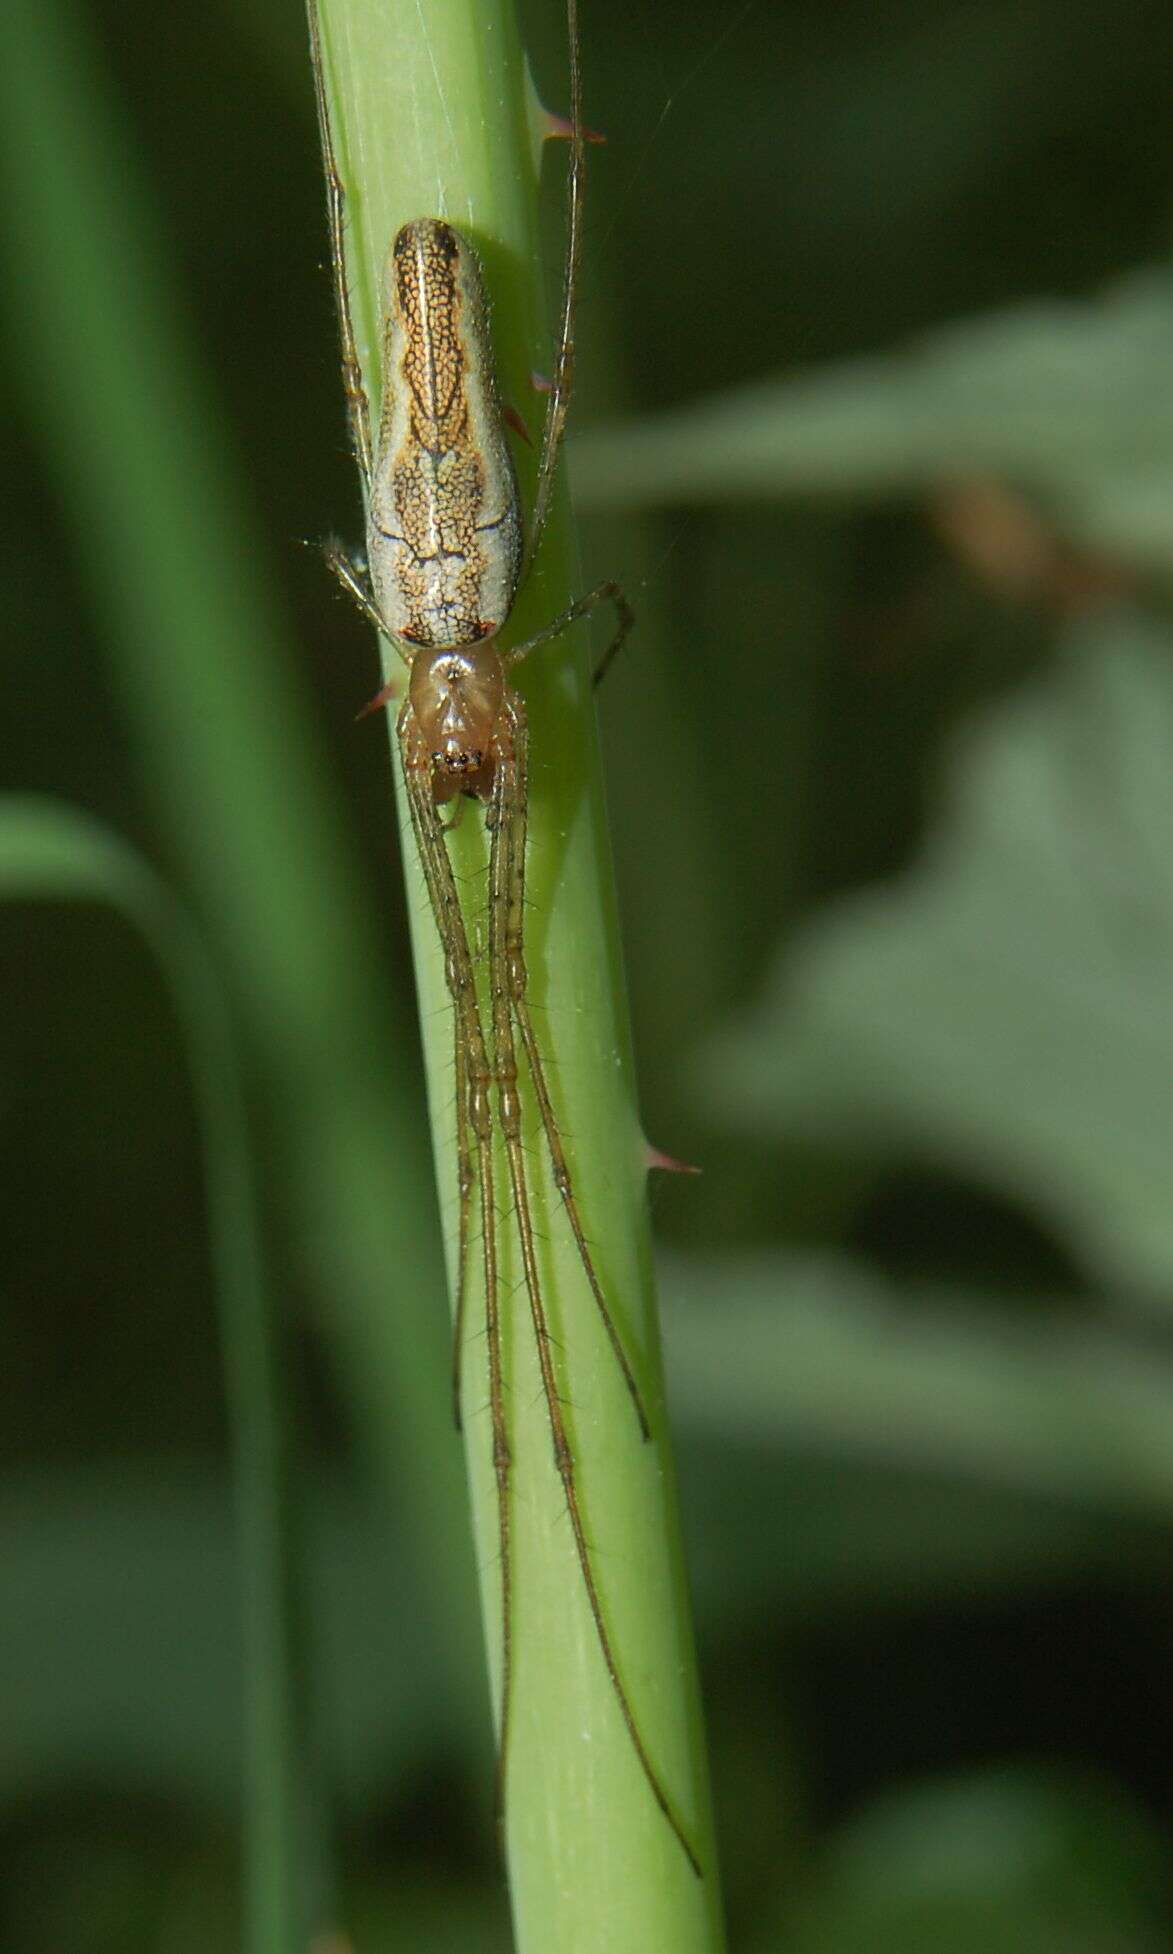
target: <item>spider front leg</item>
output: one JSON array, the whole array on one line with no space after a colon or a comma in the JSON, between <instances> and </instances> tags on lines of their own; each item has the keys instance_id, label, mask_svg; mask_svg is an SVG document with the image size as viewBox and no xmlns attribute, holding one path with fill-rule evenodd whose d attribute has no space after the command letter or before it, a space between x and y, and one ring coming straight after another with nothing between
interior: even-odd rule
<instances>
[{"instance_id":1,"label":"spider front leg","mask_svg":"<svg viewBox=\"0 0 1173 1954\"><path fill-rule=\"evenodd\" d=\"M570 606L543 629L519 645L512 647L504 656L507 668L514 666L535 649L561 636L574 622L588 615L605 603L613 603L616 613L616 628L610 643L593 671L592 686L598 687L635 623L635 615L619 584L613 581L606 581Z\"/></svg>"},{"instance_id":2,"label":"spider front leg","mask_svg":"<svg viewBox=\"0 0 1173 1954\"><path fill-rule=\"evenodd\" d=\"M588 1245L528 1003L528 970L524 951L525 865L528 795L528 734L523 707L516 693L510 691L505 709L512 723L514 785L509 797L511 831L508 844L508 861L502 953L504 980L522 1041L550 1157L554 1181L564 1207L590 1291L633 1404L642 1438L649 1439L650 1427L643 1401L616 1325L607 1302ZM601 586L603 595L613 595L614 586ZM583 605L604 599L596 592Z\"/></svg>"},{"instance_id":3,"label":"spider front leg","mask_svg":"<svg viewBox=\"0 0 1173 1954\"><path fill-rule=\"evenodd\" d=\"M480 1194L493 1469L496 1482L499 1562L501 1573L501 1670L496 1807L502 1812L513 1687L510 1456L505 1406L493 1164L492 1078L475 990L474 966L440 814L433 794L430 755L420 734L410 702L405 702L396 723L413 832L435 924L443 948L446 983L453 1005L456 1053L456 1110L460 1213L458 1248L461 1264L458 1282L454 1359L454 1390L459 1424L460 1375L472 1173L470 1131L475 1141Z\"/></svg>"},{"instance_id":4,"label":"spider front leg","mask_svg":"<svg viewBox=\"0 0 1173 1954\"><path fill-rule=\"evenodd\" d=\"M462 1373L468 1280L469 1232L473 1170L469 1136L471 1124L465 1042L454 1010L456 1147L458 1180L457 1284L453 1326L451 1383L454 1421L458 1433L463 1431L462 1394Z\"/></svg>"},{"instance_id":5,"label":"spider front leg","mask_svg":"<svg viewBox=\"0 0 1173 1954\"><path fill-rule=\"evenodd\" d=\"M410 668L410 661L401 642L388 628L377 606L363 567L337 541L330 541L324 551L326 563L366 619L380 635L391 639L404 663ZM360 720L384 708L399 696L399 687L395 680L390 680L362 706L356 716Z\"/></svg>"},{"instance_id":6,"label":"spider front leg","mask_svg":"<svg viewBox=\"0 0 1173 1954\"><path fill-rule=\"evenodd\" d=\"M328 568L337 579L369 624L382 636L391 636L375 601L364 562L351 556L337 540L331 540L325 545L323 554Z\"/></svg>"},{"instance_id":7,"label":"spider front leg","mask_svg":"<svg viewBox=\"0 0 1173 1954\"><path fill-rule=\"evenodd\" d=\"M567 1430L553 1357L551 1337L535 1252L530 1195L522 1136L513 1025L517 1018L552 1152L556 1133L536 1043L524 1001L524 966L518 967L520 905L524 898L524 876L527 737L524 710L515 695L506 695L494 741L494 774L490 813L489 916L489 970L494 1074L524 1277L549 1428L579 1570L602 1659L633 1750L652 1795L699 1878L701 1866L651 1760L618 1667L587 1540L574 1456ZM647 1423L635 1384L591 1267L575 1209L575 1233L593 1291L646 1435Z\"/></svg>"},{"instance_id":8,"label":"spider front leg","mask_svg":"<svg viewBox=\"0 0 1173 1954\"><path fill-rule=\"evenodd\" d=\"M327 186L327 201L333 275L340 330L343 380L352 435L365 490L369 496L373 457L369 403L364 384L351 314L345 255L345 189L337 161L327 100L318 7L318 0L309 0L308 9L316 102L321 134Z\"/></svg>"},{"instance_id":9,"label":"spider front leg","mask_svg":"<svg viewBox=\"0 0 1173 1954\"><path fill-rule=\"evenodd\" d=\"M567 206L567 238L554 371L543 431L527 545L520 581L524 582L536 557L551 504L557 469L574 382L576 309L582 252L586 135L584 131L577 0L567 0L570 77L570 163Z\"/></svg>"}]
</instances>

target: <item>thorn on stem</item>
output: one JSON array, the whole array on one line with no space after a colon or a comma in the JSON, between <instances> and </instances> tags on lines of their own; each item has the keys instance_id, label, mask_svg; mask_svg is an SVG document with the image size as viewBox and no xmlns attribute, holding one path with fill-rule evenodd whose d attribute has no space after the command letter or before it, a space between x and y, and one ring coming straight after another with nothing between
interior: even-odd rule
<instances>
[{"instance_id":1,"label":"thorn on stem","mask_svg":"<svg viewBox=\"0 0 1173 1954\"><path fill-rule=\"evenodd\" d=\"M541 120L541 132L542 140L559 139L572 140L574 135L574 126L571 119L561 114L543 109ZM584 141L595 144L605 144L607 140L605 135L584 125L581 132Z\"/></svg>"},{"instance_id":2,"label":"thorn on stem","mask_svg":"<svg viewBox=\"0 0 1173 1954\"><path fill-rule=\"evenodd\" d=\"M356 723L388 706L398 695L398 687L396 681L390 681L364 705L355 716Z\"/></svg>"},{"instance_id":3,"label":"thorn on stem","mask_svg":"<svg viewBox=\"0 0 1173 1954\"><path fill-rule=\"evenodd\" d=\"M511 404L504 404L503 409L503 417L505 421L532 450L534 444L531 433L525 420L518 409Z\"/></svg>"},{"instance_id":4,"label":"thorn on stem","mask_svg":"<svg viewBox=\"0 0 1173 1954\"><path fill-rule=\"evenodd\" d=\"M693 1176L701 1174L704 1170L699 1166L687 1163L645 1142L644 1161L646 1171L658 1170L673 1173Z\"/></svg>"}]
</instances>

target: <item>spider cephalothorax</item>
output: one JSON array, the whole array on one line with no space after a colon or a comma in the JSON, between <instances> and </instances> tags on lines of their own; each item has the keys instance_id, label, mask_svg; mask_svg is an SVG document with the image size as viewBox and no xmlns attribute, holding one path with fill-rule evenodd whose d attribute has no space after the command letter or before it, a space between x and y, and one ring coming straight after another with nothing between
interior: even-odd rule
<instances>
[{"instance_id":1,"label":"spider cephalothorax","mask_svg":"<svg viewBox=\"0 0 1173 1954\"><path fill-rule=\"evenodd\" d=\"M491 787L493 745L504 703L506 682L502 659L491 640L474 645L429 652L417 651L412 659L408 690L408 707L422 745L432 763L435 798L442 801L462 792L484 797Z\"/></svg>"}]
</instances>

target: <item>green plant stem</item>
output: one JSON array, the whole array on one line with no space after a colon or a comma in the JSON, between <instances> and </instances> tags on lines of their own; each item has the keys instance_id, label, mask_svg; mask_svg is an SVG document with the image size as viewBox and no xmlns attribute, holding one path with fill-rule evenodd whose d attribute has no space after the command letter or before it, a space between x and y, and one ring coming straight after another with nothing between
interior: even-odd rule
<instances>
[{"instance_id":1,"label":"green plant stem","mask_svg":"<svg viewBox=\"0 0 1173 1954\"><path fill-rule=\"evenodd\" d=\"M531 1103L528 1135L542 1272L589 1535L618 1661L648 1748L706 1868L697 1880L640 1773L604 1668L577 1567L551 1445L510 1216L505 1216L505 1344L513 1472L515 1698L506 1801L507 1849L519 1954L710 1954L723 1944L691 1634L664 1417L645 1202L645 1156L636 1107L584 631L579 629L520 668L533 736L526 941L535 1016L601 1276L652 1411L655 1442L643 1445L551 1183ZM530 411L528 374L551 363L538 233L536 140L513 0L421 0L409 6L325 0L321 20L327 85L347 204L348 275L359 351L377 420L378 283L389 242L406 219L443 213L471 234L485 262L503 397ZM407 858L438 1177L452 1264L457 1176L452 1099L451 1011L436 932L410 842ZM490 1666L496 1689L500 1671L500 1596L495 1495L483 1377L484 1341L471 1323L465 1371L467 1449ZM520 637L555 615L582 589L563 511L558 509L510 627ZM483 926L483 824L470 815L451 843L471 933Z\"/></svg>"}]
</instances>

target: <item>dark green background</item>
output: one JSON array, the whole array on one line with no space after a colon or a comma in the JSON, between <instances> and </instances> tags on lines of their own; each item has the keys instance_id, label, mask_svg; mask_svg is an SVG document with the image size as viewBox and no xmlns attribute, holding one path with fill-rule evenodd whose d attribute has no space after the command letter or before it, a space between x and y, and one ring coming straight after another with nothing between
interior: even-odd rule
<instances>
[{"instance_id":1,"label":"dark green background","mask_svg":"<svg viewBox=\"0 0 1173 1954\"><path fill-rule=\"evenodd\" d=\"M1094 1381L1119 1363L1173 1413L1173 1367L1160 1254L1138 1253L1044 1129L1131 1161L1124 1055L1103 1044L1103 1118L1094 1092L1034 1110L1035 1083L1011 974L971 1035L976 1074L1005 1072L1007 1118L971 1145L964 1092L935 1115L931 1077L913 1121L891 1118L883 1065L932 1074L935 1046L885 1046L862 979L856 1004L881 1085L801 1074L830 1117L798 1117L772 1067L803 1044L788 1014L787 946L817 1002L827 907L870 887L876 941L902 940L902 874L950 827L958 755L977 728L1039 701L1041 754L1073 666L1112 649L1113 623L1038 586L1008 596L961 559L932 517L935 484L706 503L672 492L638 526L615 499L583 524L586 579L623 578L642 621L600 701L646 1131L705 1174L654 1182L670 1381L679 1324L677 1434L734 1947L1135 1952L1169 1943L1170 1502L1158 1472L1127 1485L1128 1393L1058 1432L1041 1468L1014 1446L968 1446L948 1387L1024 1358L1023 1431L1055 1412L1073 1354ZM20 1740L0 1768L1 1942L23 1954L208 1954L237 1946L237 1650L223 1403L194 1111L175 1019L159 974L127 927L96 908L18 905L2 912L3 1325L2 1670ZM750 380L804 373L1025 297L1084 299L1168 252L1173 15L1148 4L671 5L583 0L588 116L609 138L591 157L576 428L656 412ZM290 687L308 697L365 891L388 1020L409 1023L414 1007L383 737L351 716L375 683L372 647L304 540L359 523L343 421L303 20L294 0L167 10L125 0L80 15L83 51L114 102L129 171L146 179L178 295L289 633ZM246 1052L272 1267L288 1333L314 1559L322 1753L357 1946L506 1946L484 1729L434 1703L448 1684L396 1515L371 1485L308 1249L280 1181L272 1082ZM185 892L140 785L143 759L112 687L69 504L43 457L30 343L3 311L7 438L0 459L5 786L60 795L107 819ZM1170 985L1160 797L1168 590L1150 552L1138 578L1124 549L1099 551L1093 582L1124 576L1130 630L1145 633L1130 726L1154 777L1117 824L1091 707L1071 774L1086 829L1072 862L1131 907L1113 957L1088 948L1122 1039ZM847 1356L869 1418L797 1409L784 1329L791 1305L833 1325L842 1298L863 1332ZM1045 990L1048 917L1018 885L1016 838L992 871L1029 991ZM967 1050L964 935L940 961L909 951L957 1048ZM559 8L530 4L535 67L548 101L563 97ZM1135 1062L1173 1134L1173 1025ZM943 1393L909 1417L888 1381L937 1350ZM748 1307L774 1373L736 1343ZM550 269L556 282L561 203L550 186ZM421 1268L435 1252L432 1213L420 1213ZM389 1089L420 1097L413 1056ZM71 375L41 368L39 390L69 389ZM963 862L933 854L944 888Z\"/></svg>"}]
</instances>

